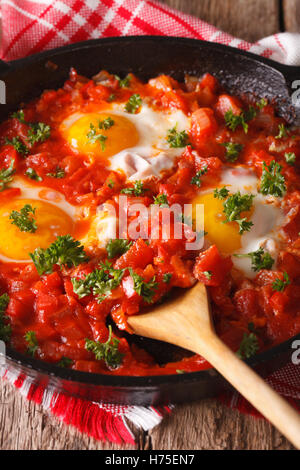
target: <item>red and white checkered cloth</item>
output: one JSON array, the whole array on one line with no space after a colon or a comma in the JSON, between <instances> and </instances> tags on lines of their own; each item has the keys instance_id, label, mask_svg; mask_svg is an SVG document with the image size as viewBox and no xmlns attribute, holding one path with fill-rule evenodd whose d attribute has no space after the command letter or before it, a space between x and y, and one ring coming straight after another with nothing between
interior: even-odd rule
<instances>
[{"instance_id":1,"label":"red and white checkered cloth","mask_svg":"<svg viewBox=\"0 0 300 470\"><path fill-rule=\"evenodd\" d=\"M163 35L188 37L226 44L244 50L259 54L287 64L300 65L300 35L285 33L275 35L261 40L254 44L235 38L196 18L169 8L157 1L148 0L1 0L2 28L2 37L0 57L4 60L12 60L44 50L79 41L103 37L133 35ZM126 423L126 419L147 431L159 423L165 414L170 412L172 407L152 408L98 404L73 398L33 385L29 379L1 369L1 375L15 385L25 397L38 403L68 424L74 425L81 431L97 439L108 439L117 443L125 442L133 444L134 438ZM279 392L291 401L300 399L300 381L299 366L290 364L270 377L267 381ZM221 397L227 404L244 412L255 414L255 410L237 393Z\"/></svg>"}]
</instances>

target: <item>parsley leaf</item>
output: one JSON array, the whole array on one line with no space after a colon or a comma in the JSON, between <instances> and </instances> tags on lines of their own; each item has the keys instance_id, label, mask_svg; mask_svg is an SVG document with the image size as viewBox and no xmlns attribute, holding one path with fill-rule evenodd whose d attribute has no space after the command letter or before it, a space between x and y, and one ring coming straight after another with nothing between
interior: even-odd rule
<instances>
[{"instance_id":1,"label":"parsley leaf","mask_svg":"<svg viewBox=\"0 0 300 470\"><path fill-rule=\"evenodd\" d=\"M163 276L163 282L169 284L171 279L172 279L173 276L172 273L165 273Z\"/></svg>"},{"instance_id":2,"label":"parsley leaf","mask_svg":"<svg viewBox=\"0 0 300 470\"><path fill-rule=\"evenodd\" d=\"M272 287L273 290L279 292L283 292L288 285L290 285L291 282L287 273L288 272L284 272L283 275L283 280L278 278L273 282Z\"/></svg>"},{"instance_id":3,"label":"parsley leaf","mask_svg":"<svg viewBox=\"0 0 300 470\"><path fill-rule=\"evenodd\" d=\"M135 114L142 104L142 100L139 94L133 94L129 99L125 105L125 111L132 114Z\"/></svg>"},{"instance_id":4,"label":"parsley leaf","mask_svg":"<svg viewBox=\"0 0 300 470\"><path fill-rule=\"evenodd\" d=\"M28 347L26 353L33 357L34 357L36 352L38 348L38 342L36 337L36 333L33 331L27 331L24 337L28 345Z\"/></svg>"},{"instance_id":5,"label":"parsley leaf","mask_svg":"<svg viewBox=\"0 0 300 470\"><path fill-rule=\"evenodd\" d=\"M33 180L37 181L41 181L43 180L36 172L33 168L28 168L25 173L27 177L28 177Z\"/></svg>"},{"instance_id":6,"label":"parsley leaf","mask_svg":"<svg viewBox=\"0 0 300 470\"><path fill-rule=\"evenodd\" d=\"M253 223L245 218L241 218L240 216L242 212L246 212L250 210L255 196L250 194L241 195L240 190L238 192L228 197L226 201L223 203L224 211L223 211L226 217L225 223L233 222L237 222L239 226L239 233L242 234L246 231L249 231L253 225Z\"/></svg>"},{"instance_id":7,"label":"parsley leaf","mask_svg":"<svg viewBox=\"0 0 300 470\"><path fill-rule=\"evenodd\" d=\"M15 118L16 119L20 122L22 123L26 123L25 119L24 112L23 110L19 110L19 111L14 112L11 114L11 118Z\"/></svg>"},{"instance_id":8,"label":"parsley leaf","mask_svg":"<svg viewBox=\"0 0 300 470\"><path fill-rule=\"evenodd\" d=\"M155 280L155 275L148 283L144 281L145 280L131 269L133 268L129 268L129 271L132 278L134 282L134 289L143 299L146 303L152 303L152 300L158 287L158 283Z\"/></svg>"},{"instance_id":9,"label":"parsley leaf","mask_svg":"<svg viewBox=\"0 0 300 470\"><path fill-rule=\"evenodd\" d=\"M97 131L95 126L93 125L95 124L90 123L90 129L91 129L86 135L88 139L89 143L94 144L98 142L99 143L100 143L102 151L106 150L105 149L105 143L107 139L107 136L105 136L102 134L97 134Z\"/></svg>"},{"instance_id":10,"label":"parsley leaf","mask_svg":"<svg viewBox=\"0 0 300 470\"><path fill-rule=\"evenodd\" d=\"M224 187L220 189L216 188L214 191L214 198L216 198L222 200L226 199L229 195L229 191L224 185Z\"/></svg>"},{"instance_id":11,"label":"parsley leaf","mask_svg":"<svg viewBox=\"0 0 300 470\"><path fill-rule=\"evenodd\" d=\"M106 249L108 256L109 259L115 258L116 256L121 255L127 252L132 245L132 241L131 241L127 239L110 239L106 246Z\"/></svg>"},{"instance_id":12,"label":"parsley leaf","mask_svg":"<svg viewBox=\"0 0 300 470\"><path fill-rule=\"evenodd\" d=\"M29 254L34 263L39 274L51 274L54 265L65 266L69 267L76 266L89 260L88 259L83 247L80 242L75 240L70 235L60 236L46 249L39 248L35 249L33 253Z\"/></svg>"},{"instance_id":13,"label":"parsley leaf","mask_svg":"<svg viewBox=\"0 0 300 470\"><path fill-rule=\"evenodd\" d=\"M118 287L120 284L124 275L125 269L114 269L111 263L107 262L108 263L100 263L100 269L96 269L87 275L85 279L80 279L72 278L71 281L73 285L73 289L80 299L92 293L97 297L98 303L101 303L105 298L111 294L111 291Z\"/></svg>"},{"instance_id":14,"label":"parsley leaf","mask_svg":"<svg viewBox=\"0 0 300 470\"><path fill-rule=\"evenodd\" d=\"M107 118L103 120L98 122L98 126L100 130L101 129L107 130L113 126L114 125L114 121L111 117L107 117Z\"/></svg>"},{"instance_id":15,"label":"parsley leaf","mask_svg":"<svg viewBox=\"0 0 300 470\"><path fill-rule=\"evenodd\" d=\"M15 225L21 230L19 231L26 232L35 233L37 229L36 221L33 217L35 214L36 209L31 206L30 204L25 204L23 208L19 212L15 210L12 211L9 217L10 220L12 220L11 224Z\"/></svg>"},{"instance_id":16,"label":"parsley leaf","mask_svg":"<svg viewBox=\"0 0 300 470\"><path fill-rule=\"evenodd\" d=\"M279 124L278 129L278 134L275 138L275 139L279 139L284 138L288 136L288 132L284 124Z\"/></svg>"},{"instance_id":17,"label":"parsley leaf","mask_svg":"<svg viewBox=\"0 0 300 470\"><path fill-rule=\"evenodd\" d=\"M264 269L271 270L275 261L271 256L269 253L264 251L262 247L256 251L248 253L249 254L236 254L233 256L240 258L244 257L248 257L251 258L252 266L252 270L256 272Z\"/></svg>"},{"instance_id":18,"label":"parsley leaf","mask_svg":"<svg viewBox=\"0 0 300 470\"><path fill-rule=\"evenodd\" d=\"M15 160L13 159L12 159L9 167L7 168L2 168L0 171L0 192L4 190L7 186L13 179L12 177L15 172L14 165Z\"/></svg>"},{"instance_id":19,"label":"parsley leaf","mask_svg":"<svg viewBox=\"0 0 300 470\"><path fill-rule=\"evenodd\" d=\"M208 280L210 280L212 277L213 273L210 271L204 271L203 273L207 279Z\"/></svg>"},{"instance_id":20,"label":"parsley leaf","mask_svg":"<svg viewBox=\"0 0 300 470\"><path fill-rule=\"evenodd\" d=\"M224 119L225 117L226 126L230 128L233 132L236 130L238 126L242 126L245 133L247 134L248 132L248 126L247 122L254 118L256 116L256 112L254 108L255 107L250 106L248 110L249 111L245 111L238 115L233 113L232 109L227 111L225 114Z\"/></svg>"},{"instance_id":21,"label":"parsley leaf","mask_svg":"<svg viewBox=\"0 0 300 470\"><path fill-rule=\"evenodd\" d=\"M18 153L23 156L25 156L29 153L29 149L28 148L18 136L17 137L13 137L12 139L5 138L5 144L13 146Z\"/></svg>"},{"instance_id":22,"label":"parsley leaf","mask_svg":"<svg viewBox=\"0 0 300 470\"><path fill-rule=\"evenodd\" d=\"M119 86L121 88L126 88L130 86L130 80L129 76L126 76L126 77L122 79L117 75L115 75L116 80L118 80Z\"/></svg>"},{"instance_id":23,"label":"parsley leaf","mask_svg":"<svg viewBox=\"0 0 300 470\"><path fill-rule=\"evenodd\" d=\"M264 98L263 98L258 102L257 101L256 106L261 110L266 106L267 106L268 103L266 99Z\"/></svg>"},{"instance_id":24,"label":"parsley leaf","mask_svg":"<svg viewBox=\"0 0 300 470\"><path fill-rule=\"evenodd\" d=\"M242 145L238 143L230 142L226 142L221 144L222 145L226 148L226 153L225 157L227 161L232 162L234 162L238 159L239 155L243 148L243 145Z\"/></svg>"},{"instance_id":25,"label":"parsley leaf","mask_svg":"<svg viewBox=\"0 0 300 470\"><path fill-rule=\"evenodd\" d=\"M259 345L257 337L254 333L244 333L244 335L239 348L236 354L237 354L239 358L244 359L248 359L256 354L259 348Z\"/></svg>"},{"instance_id":26,"label":"parsley leaf","mask_svg":"<svg viewBox=\"0 0 300 470\"><path fill-rule=\"evenodd\" d=\"M57 364L58 367L65 368L70 368L74 361L71 359L67 357L65 357L63 356L59 362Z\"/></svg>"},{"instance_id":27,"label":"parsley leaf","mask_svg":"<svg viewBox=\"0 0 300 470\"><path fill-rule=\"evenodd\" d=\"M5 322L9 318L5 316L5 312L7 308L10 299L9 298L8 294L5 293L0 296L0 340L7 342L10 340L11 334L11 326Z\"/></svg>"},{"instance_id":28,"label":"parsley leaf","mask_svg":"<svg viewBox=\"0 0 300 470\"><path fill-rule=\"evenodd\" d=\"M177 131L177 126L172 127L174 128L168 130L167 138L166 138L168 143L171 148L181 148L185 147L190 144L189 143L189 137L186 131L184 130L180 132Z\"/></svg>"},{"instance_id":29,"label":"parsley leaf","mask_svg":"<svg viewBox=\"0 0 300 470\"><path fill-rule=\"evenodd\" d=\"M122 189L121 192L122 194L133 195L138 197L144 195L145 192L150 190L148 188L144 188L143 182L139 180L138 180L134 182L134 187L126 188Z\"/></svg>"},{"instance_id":30,"label":"parsley leaf","mask_svg":"<svg viewBox=\"0 0 300 470\"><path fill-rule=\"evenodd\" d=\"M39 142L43 142L49 138L51 133L51 129L50 126L45 124L46 123L39 122L37 123L32 123L30 124L30 128L28 132L28 142L32 145Z\"/></svg>"},{"instance_id":31,"label":"parsley leaf","mask_svg":"<svg viewBox=\"0 0 300 470\"><path fill-rule=\"evenodd\" d=\"M115 94L110 94L110 95L107 100L109 102L111 102L115 100L116 96Z\"/></svg>"},{"instance_id":32,"label":"parsley leaf","mask_svg":"<svg viewBox=\"0 0 300 470\"><path fill-rule=\"evenodd\" d=\"M57 165L55 172L49 173L47 173L47 176L52 178L61 179L65 177L65 170L58 166Z\"/></svg>"},{"instance_id":33,"label":"parsley leaf","mask_svg":"<svg viewBox=\"0 0 300 470\"><path fill-rule=\"evenodd\" d=\"M155 197L154 198L154 203L155 205L164 206L169 206L168 200L166 195L164 194L160 194Z\"/></svg>"},{"instance_id":34,"label":"parsley leaf","mask_svg":"<svg viewBox=\"0 0 300 470\"><path fill-rule=\"evenodd\" d=\"M87 351L94 353L96 360L104 360L106 365L110 369L116 369L121 365L124 354L121 353L118 348L120 341L116 338L112 338L112 329L110 324L108 328L109 330L109 335L108 340L104 343L102 343L88 339L86 339L85 343L85 347Z\"/></svg>"},{"instance_id":35,"label":"parsley leaf","mask_svg":"<svg viewBox=\"0 0 300 470\"><path fill-rule=\"evenodd\" d=\"M265 195L270 195L278 197L282 197L285 192L287 188L286 189L285 179L281 172L283 167L273 159L269 165L263 162L263 168L262 175L260 183L261 183L260 188L260 192Z\"/></svg>"},{"instance_id":36,"label":"parsley leaf","mask_svg":"<svg viewBox=\"0 0 300 470\"><path fill-rule=\"evenodd\" d=\"M196 174L191 180L191 184L195 185L200 188L202 183L200 178L208 172L208 168L206 165L203 169L199 170Z\"/></svg>"},{"instance_id":37,"label":"parsley leaf","mask_svg":"<svg viewBox=\"0 0 300 470\"><path fill-rule=\"evenodd\" d=\"M296 160L296 156L294 152L286 152L284 155L286 162L290 165L294 165L294 164Z\"/></svg>"}]
</instances>

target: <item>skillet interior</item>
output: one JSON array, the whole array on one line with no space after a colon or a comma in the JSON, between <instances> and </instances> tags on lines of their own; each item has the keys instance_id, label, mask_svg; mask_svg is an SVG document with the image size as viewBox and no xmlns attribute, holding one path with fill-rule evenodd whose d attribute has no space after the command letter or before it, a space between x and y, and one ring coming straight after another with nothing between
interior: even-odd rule
<instances>
[{"instance_id":1,"label":"skillet interior","mask_svg":"<svg viewBox=\"0 0 300 470\"><path fill-rule=\"evenodd\" d=\"M67 78L71 66L75 67L80 74L91 77L102 68L124 77L128 72L133 72L144 80L162 73L168 74L182 82L185 73L201 76L205 71L214 74L227 89L237 95L252 94L274 100L278 108L278 112L290 122L295 122L300 114L300 110L291 106L290 96L292 81L300 75L300 68L284 66L225 46L195 40L172 38L148 37L128 37L89 41L61 48L16 61L8 65L0 62L0 74L6 85L7 104L0 106L0 120L4 119L8 114L22 103L40 95L41 90L60 87ZM215 370L199 372L176 376L138 377L130 377L106 376L66 370L27 357L8 349L7 358L9 369L17 373L21 371L26 372L36 384L42 382L48 386L97 401L102 400L118 403L127 403L143 405L166 402L182 402L216 394L227 384ZM264 375L280 367L288 360L291 351L291 340L248 361ZM182 351L177 348L154 341L139 338L136 340L152 353L161 363L176 359ZM49 60L57 65L57 68L49 67Z\"/></svg>"}]
</instances>

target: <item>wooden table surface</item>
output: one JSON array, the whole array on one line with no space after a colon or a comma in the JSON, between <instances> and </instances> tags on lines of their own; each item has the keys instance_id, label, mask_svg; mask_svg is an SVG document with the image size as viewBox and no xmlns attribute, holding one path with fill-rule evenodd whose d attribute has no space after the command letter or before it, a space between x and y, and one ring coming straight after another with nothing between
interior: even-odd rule
<instances>
[{"instance_id":1,"label":"wooden table surface","mask_svg":"<svg viewBox=\"0 0 300 470\"><path fill-rule=\"evenodd\" d=\"M136 446L117 446L107 443L103 444L80 434L75 430L62 424L56 419L44 412L41 407L24 400L9 384L1 382L0 387L0 449L36 450L109 449L132 449L175 450L216 449L220 450L231 449L271 450L276 449L285 450L293 448L268 422L240 414L225 407L215 400L206 400L193 404L177 407L171 416L165 419L162 424L149 432L136 431ZM253 41L279 31L300 31L300 0L160 0L166 4L199 17L236 36L246 40Z\"/></svg>"}]
</instances>

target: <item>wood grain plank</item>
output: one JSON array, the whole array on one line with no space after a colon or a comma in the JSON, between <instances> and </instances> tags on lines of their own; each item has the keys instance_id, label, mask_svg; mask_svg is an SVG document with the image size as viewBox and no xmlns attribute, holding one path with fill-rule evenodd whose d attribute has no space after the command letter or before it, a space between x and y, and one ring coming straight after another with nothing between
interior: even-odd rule
<instances>
[{"instance_id":1,"label":"wood grain plank","mask_svg":"<svg viewBox=\"0 0 300 470\"><path fill-rule=\"evenodd\" d=\"M300 1L298 0L283 0L284 23L284 27L286 31L293 32L300 32Z\"/></svg>"},{"instance_id":2,"label":"wood grain plank","mask_svg":"<svg viewBox=\"0 0 300 470\"><path fill-rule=\"evenodd\" d=\"M115 444L99 442L82 434L73 427L65 425L56 418L43 411L42 407L30 402L24 398L14 390L13 386L1 380L0 387L0 450L86 450L90 449L97 450L113 450L117 449L128 450L137 449L141 443L144 443L143 433L137 433L136 439L138 441L136 446L125 445L121 446Z\"/></svg>"},{"instance_id":3,"label":"wood grain plank","mask_svg":"<svg viewBox=\"0 0 300 470\"><path fill-rule=\"evenodd\" d=\"M186 13L192 14L237 37L250 41L255 41L265 36L271 35L279 30L279 0L160 0L161 2L178 9Z\"/></svg>"},{"instance_id":4,"label":"wood grain plank","mask_svg":"<svg viewBox=\"0 0 300 470\"><path fill-rule=\"evenodd\" d=\"M153 450L171 449L176 450L287 450L293 449L293 447L269 422L249 416L243 415L236 411L226 407L215 400L204 400L198 403L178 407L172 415L164 420L162 424L150 432L151 441Z\"/></svg>"}]
</instances>

